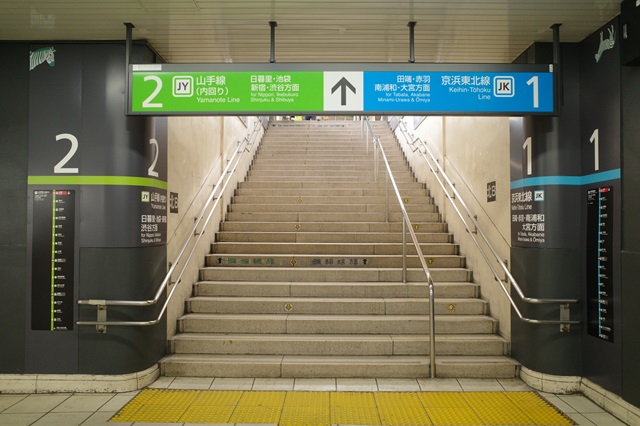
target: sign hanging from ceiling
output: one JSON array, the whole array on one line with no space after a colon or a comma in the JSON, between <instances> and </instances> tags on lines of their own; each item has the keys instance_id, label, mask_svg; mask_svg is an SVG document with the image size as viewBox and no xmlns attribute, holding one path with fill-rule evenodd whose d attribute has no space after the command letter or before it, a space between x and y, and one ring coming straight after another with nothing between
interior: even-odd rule
<instances>
[{"instance_id":1,"label":"sign hanging from ceiling","mask_svg":"<svg viewBox=\"0 0 640 426\"><path fill-rule=\"evenodd\" d=\"M554 114L554 88L553 67L548 65L495 64L491 65L417 64L155 64L130 66L128 113L134 115L320 115L340 114L457 115L463 114L486 115Z\"/></svg>"}]
</instances>

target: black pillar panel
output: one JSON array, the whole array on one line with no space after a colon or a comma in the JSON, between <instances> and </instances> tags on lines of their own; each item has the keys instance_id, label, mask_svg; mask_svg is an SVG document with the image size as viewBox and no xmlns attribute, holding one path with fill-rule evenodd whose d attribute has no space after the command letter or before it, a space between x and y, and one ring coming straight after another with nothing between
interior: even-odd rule
<instances>
[{"instance_id":1,"label":"black pillar panel","mask_svg":"<svg viewBox=\"0 0 640 426\"><path fill-rule=\"evenodd\" d=\"M622 176L624 183L622 190L623 205L622 226L623 230L622 241L622 250L626 252L640 253L640 205L640 198L638 194L640 186L640 66L631 67L626 65L622 70Z\"/></svg>"},{"instance_id":2,"label":"black pillar panel","mask_svg":"<svg viewBox=\"0 0 640 426\"><path fill-rule=\"evenodd\" d=\"M94 326L76 326L75 320L96 320L96 308L76 305L78 299L146 300L153 297L166 272L167 148L167 118L125 117L125 49L123 43L54 43L29 47L38 54L31 55L29 103L29 202L26 216L31 220L27 228L28 254L26 352L26 373L57 373L122 374L145 369L164 356L166 329L162 323L152 327L110 327L105 335L98 335ZM120 319L145 321L156 318L160 306L136 310L109 309L107 320ZM133 53L145 57L144 47L136 46ZM61 196L60 205L56 204L56 194Z\"/></svg>"},{"instance_id":3,"label":"black pillar panel","mask_svg":"<svg viewBox=\"0 0 640 426\"><path fill-rule=\"evenodd\" d=\"M625 344L622 337L623 326L622 321L620 274L621 210L622 191L620 177L621 100L620 59L618 19L614 19L580 43L580 65L581 123L580 130L583 180L581 200L582 212L582 238L583 262L581 267L583 295L585 306L583 348L584 376L610 391L620 395L622 388L622 348Z\"/></svg>"},{"instance_id":4,"label":"black pillar panel","mask_svg":"<svg viewBox=\"0 0 640 426\"><path fill-rule=\"evenodd\" d=\"M581 327L574 327L570 333L560 333L560 325L537 325L520 322L513 313L512 328L512 355L526 367L535 371L547 374L581 376ZM580 277L574 266L580 263L580 254L578 250L570 249L549 249L545 250L513 247L511 254L511 270L526 294L535 297L544 291L544 297L573 298L579 293ZM546 320L559 320L559 305L520 305L524 317ZM580 307L572 307L572 319L581 319Z\"/></svg>"},{"instance_id":5,"label":"black pillar panel","mask_svg":"<svg viewBox=\"0 0 640 426\"><path fill-rule=\"evenodd\" d=\"M640 369L637 364L640 357L640 310L637 305L640 300L640 287L638 278L640 274L640 200L638 193L640 189L640 119L640 67L622 67L622 177L624 184L622 188L622 252L621 273L622 335L622 397L636 407L640 406Z\"/></svg>"},{"instance_id":6,"label":"black pillar panel","mask_svg":"<svg viewBox=\"0 0 640 426\"><path fill-rule=\"evenodd\" d=\"M164 246L143 248L85 248L80 250L80 279L83 285L80 289L79 298L95 298L117 300L147 300L153 296L165 276L166 268L166 251ZM162 319L157 325L149 326L123 327L109 326L105 334L99 334L94 327L80 327L79 362L79 372L87 374L125 374L144 370L154 365L166 352L166 320ZM164 295L158 304L149 308L109 307L107 314L110 321L147 321L156 319L165 300ZM91 321L96 319L96 307L82 307L79 316L81 320Z\"/></svg>"},{"instance_id":7,"label":"black pillar panel","mask_svg":"<svg viewBox=\"0 0 640 426\"><path fill-rule=\"evenodd\" d=\"M24 372L26 312L27 236L27 182L29 101L26 95L29 86L28 61L28 45L24 43L2 43L0 47L0 75L12 78L0 78L0 146L2 150L0 157L0 197L3 207L0 214L0 270L3 278L0 287L0 323L5 325L0 330L0 337L3 347L0 351L0 374L19 374Z\"/></svg>"},{"instance_id":8,"label":"black pillar panel","mask_svg":"<svg viewBox=\"0 0 640 426\"><path fill-rule=\"evenodd\" d=\"M66 225L73 236L71 243L74 249L66 254L64 261L64 268L72 271L73 279L66 282L63 289L53 289L54 276L61 272L52 270L58 260L51 247L58 229L46 232L51 216L56 207L47 201L38 200L37 191L50 194L59 190L72 191L74 195L74 206L82 197L80 188L69 185L55 186L32 185L31 176L48 175L66 176L79 174L76 170L82 171L82 166L75 152L81 151L85 141L82 134L82 65L83 46L67 44L62 47L49 44L30 44L29 99L29 198L28 213L29 227L27 235L29 246L27 293L26 373L51 373L60 374L77 372L77 331L73 325L76 308L75 303L65 303L63 316L68 317L67 311L71 310L71 321L66 330L56 332L53 320L48 331L41 326L48 321L46 317L53 317L54 304L60 300L53 293L63 294L74 299L77 292L77 225L81 218L76 208L67 218ZM48 298L50 307L45 303Z\"/></svg>"},{"instance_id":9,"label":"black pillar panel","mask_svg":"<svg viewBox=\"0 0 640 426\"><path fill-rule=\"evenodd\" d=\"M511 143L511 218L512 230L511 271L526 296L536 298L580 298L580 187L581 165L580 161L579 52L577 44L562 44L564 100L557 117L534 117L512 118L510 123ZM526 367L542 373L561 375L581 375L581 328L573 326L569 333L560 332L560 325L534 325L521 322L515 313L512 317L512 355ZM523 316L534 319L560 320L559 305L533 305L517 302ZM552 50L536 44L528 54L523 54L520 59L547 64L551 59ZM572 306L571 320L581 319L582 306Z\"/></svg>"}]
</instances>

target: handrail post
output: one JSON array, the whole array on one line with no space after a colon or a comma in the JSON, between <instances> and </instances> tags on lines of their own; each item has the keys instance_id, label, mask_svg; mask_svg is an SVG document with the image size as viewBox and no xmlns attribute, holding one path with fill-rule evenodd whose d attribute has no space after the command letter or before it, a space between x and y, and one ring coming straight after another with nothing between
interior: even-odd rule
<instances>
[{"instance_id":1,"label":"handrail post","mask_svg":"<svg viewBox=\"0 0 640 426\"><path fill-rule=\"evenodd\" d=\"M369 150L369 129L367 125L365 129L366 135L366 144L365 142L366 148L366 153L368 156Z\"/></svg>"},{"instance_id":2,"label":"handrail post","mask_svg":"<svg viewBox=\"0 0 640 426\"><path fill-rule=\"evenodd\" d=\"M389 173L386 173L385 192L385 222L389 223Z\"/></svg>"},{"instance_id":3,"label":"handrail post","mask_svg":"<svg viewBox=\"0 0 640 426\"><path fill-rule=\"evenodd\" d=\"M374 152L373 159L374 157L374 163L373 167L374 173L374 181L378 183L378 146L377 148L376 143L375 139L372 140Z\"/></svg>"},{"instance_id":4,"label":"handrail post","mask_svg":"<svg viewBox=\"0 0 640 426\"><path fill-rule=\"evenodd\" d=\"M430 376L432 379L436 377L435 346L435 335L436 337L435 328L435 295L433 281L428 278L430 308L429 306L430 348Z\"/></svg>"},{"instance_id":5,"label":"handrail post","mask_svg":"<svg viewBox=\"0 0 640 426\"><path fill-rule=\"evenodd\" d=\"M378 137L377 141L373 136L373 140L376 158L379 150L387 172L388 177L393 187L402 215L403 239L402 237L403 255L402 280L405 284L407 280L406 263L406 237L407 231L409 232L416 251L417 257L425 274L429 292L429 317L430 325L429 329L430 347L430 370L431 378L436 378L435 345L435 318L434 314L435 310L435 293L433 280L420 245L417 235L416 235L405 207L387 157Z\"/></svg>"},{"instance_id":6,"label":"handrail post","mask_svg":"<svg viewBox=\"0 0 640 426\"><path fill-rule=\"evenodd\" d=\"M403 224L402 229L402 279L403 283L407 283L407 273L406 258L407 254L406 235L407 231L406 228L407 226L406 221L403 217L402 224Z\"/></svg>"}]
</instances>

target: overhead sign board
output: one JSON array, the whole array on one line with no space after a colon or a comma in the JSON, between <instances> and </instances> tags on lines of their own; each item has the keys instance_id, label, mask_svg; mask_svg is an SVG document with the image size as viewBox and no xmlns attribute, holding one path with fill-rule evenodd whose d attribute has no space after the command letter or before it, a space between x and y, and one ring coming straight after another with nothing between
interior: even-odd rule
<instances>
[{"instance_id":1,"label":"overhead sign board","mask_svg":"<svg viewBox=\"0 0 640 426\"><path fill-rule=\"evenodd\" d=\"M492 65L420 64L160 64L130 66L128 114L160 115L223 115L342 114L394 114L417 115L433 114L522 115L554 113L554 99L553 68L549 65L496 64Z\"/></svg>"}]
</instances>

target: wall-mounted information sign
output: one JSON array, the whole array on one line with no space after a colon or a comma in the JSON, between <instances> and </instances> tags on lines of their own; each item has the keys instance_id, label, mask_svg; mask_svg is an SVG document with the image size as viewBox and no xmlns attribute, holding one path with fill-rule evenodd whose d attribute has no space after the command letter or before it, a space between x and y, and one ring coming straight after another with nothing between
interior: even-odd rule
<instances>
[{"instance_id":1,"label":"wall-mounted information sign","mask_svg":"<svg viewBox=\"0 0 640 426\"><path fill-rule=\"evenodd\" d=\"M520 247L543 247L547 241L545 205L545 190L536 188L511 189L511 225L512 241Z\"/></svg>"},{"instance_id":2,"label":"wall-mounted information sign","mask_svg":"<svg viewBox=\"0 0 640 426\"><path fill-rule=\"evenodd\" d=\"M554 113L554 90L552 65L495 64L491 65L420 64L161 64L145 65L131 65L129 75L129 113L152 115L197 115L224 114L228 115L317 114L374 114L378 113L413 114L529 115Z\"/></svg>"},{"instance_id":3,"label":"wall-mounted information sign","mask_svg":"<svg viewBox=\"0 0 640 426\"><path fill-rule=\"evenodd\" d=\"M73 329L74 321L74 313L75 215L75 190L33 190L33 232L32 243L33 247L32 290L32 330L64 331Z\"/></svg>"},{"instance_id":4,"label":"wall-mounted information sign","mask_svg":"<svg viewBox=\"0 0 640 426\"><path fill-rule=\"evenodd\" d=\"M587 261L588 333L607 341L613 342L614 338L613 273L613 205L613 187L601 187L587 190Z\"/></svg>"}]
</instances>

